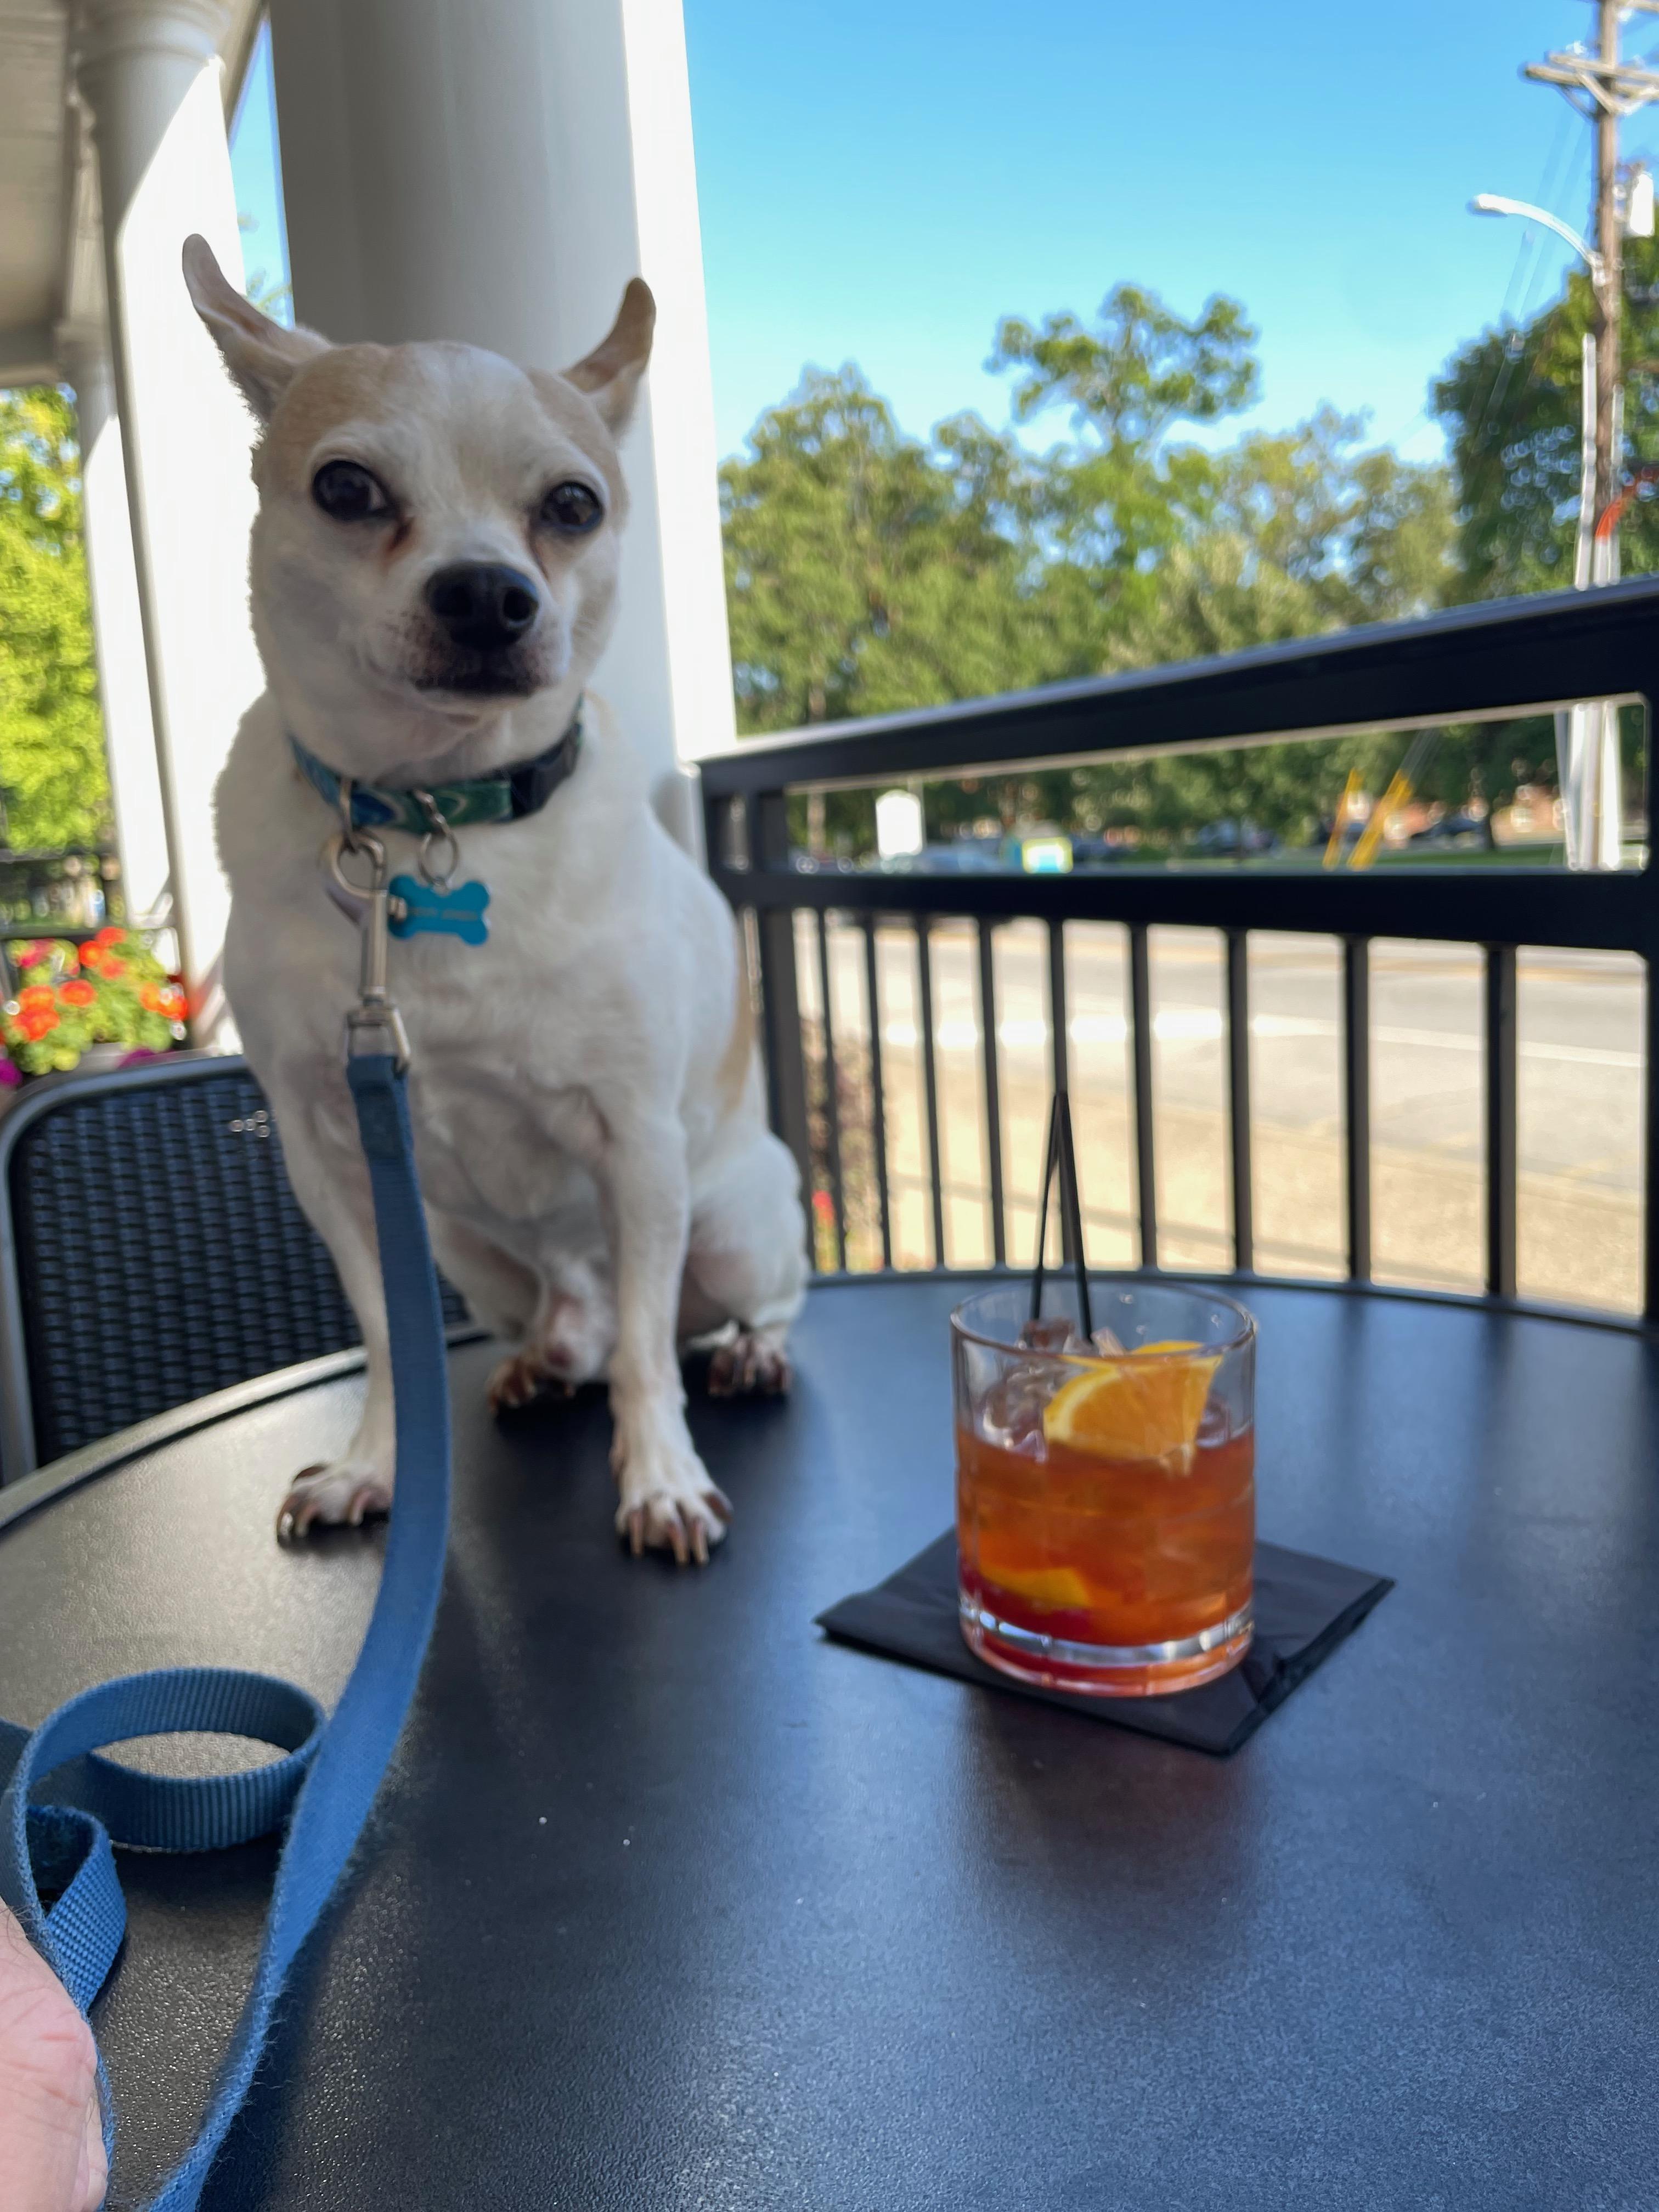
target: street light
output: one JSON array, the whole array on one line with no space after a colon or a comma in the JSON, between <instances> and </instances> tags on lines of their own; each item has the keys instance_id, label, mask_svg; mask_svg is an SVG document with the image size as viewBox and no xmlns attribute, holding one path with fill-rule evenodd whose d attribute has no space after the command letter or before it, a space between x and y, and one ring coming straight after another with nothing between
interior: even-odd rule
<instances>
[{"instance_id":1,"label":"street light","mask_svg":"<svg viewBox=\"0 0 1659 2212\"><path fill-rule=\"evenodd\" d=\"M1565 222L1544 209L1502 196L1485 193L1478 195L1469 202L1469 212L1482 215L1517 216L1544 226L1563 239L1585 262L1598 290L1603 283L1605 270L1602 256Z\"/></svg>"},{"instance_id":2,"label":"street light","mask_svg":"<svg viewBox=\"0 0 1659 2212\"><path fill-rule=\"evenodd\" d=\"M1582 590L1592 583L1612 580L1613 540L1603 553L1594 535L1596 519L1595 469L1596 439L1596 335L1586 331L1582 341L1581 497L1575 562L1575 586ZM1601 254L1561 219L1536 205L1496 194L1481 193L1468 202L1469 212L1484 216L1513 216L1547 228L1570 246L1588 267L1604 325L1606 264ZM1596 574L1599 553L1608 573ZM1616 439L1619 417L1615 399L1614 434Z\"/></svg>"}]
</instances>

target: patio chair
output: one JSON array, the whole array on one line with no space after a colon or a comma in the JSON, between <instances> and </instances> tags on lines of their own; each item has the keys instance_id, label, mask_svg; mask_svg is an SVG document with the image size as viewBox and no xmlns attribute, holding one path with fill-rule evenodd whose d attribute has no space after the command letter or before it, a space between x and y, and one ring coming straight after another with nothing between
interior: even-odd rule
<instances>
[{"instance_id":1,"label":"patio chair","mask_svg":"<svg viewBox=\"0 0 1659 2212\"><path fill-rule=\"evenodd\" d=\"M287 1180L276 1129L255 1079L240 1058L186 1053L118 1071L43 1079L0 1118L0 1483L169 1408L273 1370L357 1344L361 1337L327 1250L301 1211ZM446 1322L454 1326L468 1318L457 1292L442 1284Z\"/></svg>"}]
</instances>

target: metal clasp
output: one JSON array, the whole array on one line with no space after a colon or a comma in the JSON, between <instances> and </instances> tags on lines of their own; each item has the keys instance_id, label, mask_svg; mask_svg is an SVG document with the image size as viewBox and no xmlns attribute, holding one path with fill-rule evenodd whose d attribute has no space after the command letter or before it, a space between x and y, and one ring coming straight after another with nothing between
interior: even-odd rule
<instances>
[{"instance_id":1,"label":"metal clasp","mask_svg":"<svg viewBox=\"0 0 1659 2212\"><path fill-rule=\"evenodd\" d=\"M397 1072L406 1073L412 1054L399 1009L390 996L387 978L389 924L393 902L387 890L388 866L382 841L360 829L336 833L324 850L333 878L359 908L360 954L359 1003L346 1014L344 1047L348 1059L361 1051L386 1050L386 1043L373 1044L371 1039L388 1040ZM347 851L367 855L373 872L368 886L353 883L344 872L342 860Z\"/></svg>"},{"instance_id":2,"label":"metal clasp","mask_svg":"<svg viewBox=\"0 0 1659 2212\"><path fill-rule=\"evenodd\" d=\"M411 793L427 819L428 828L418 849L417 867L422 881L443 896L449 892L455 870L459 863L459 839L429 791L416 787ZM440 848L447 848L447 864L441 869L437 867L434 855Z\"/></svg>"}]
</instances>

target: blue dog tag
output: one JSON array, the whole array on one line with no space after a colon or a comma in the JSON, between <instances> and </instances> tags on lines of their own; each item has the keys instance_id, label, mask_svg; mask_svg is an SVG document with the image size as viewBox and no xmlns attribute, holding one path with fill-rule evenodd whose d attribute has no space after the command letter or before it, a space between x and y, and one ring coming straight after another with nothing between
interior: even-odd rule
<instances>
[{"instance_id":1,"label":"blue dog tag","mask_svg":"<svg viewBox=\"0 0 1659 2212\"><path fill-rule=\"evenodd\" d=\"M404 912L389 919L389 933L403 939L423 932L453 934L471 945L485 944L489 933L483 910L489 902L489 890L480 882L468 882L446 892L404 874L392 878L387 888L392 898L402 902Z\"/></svg>"}]
</instances>

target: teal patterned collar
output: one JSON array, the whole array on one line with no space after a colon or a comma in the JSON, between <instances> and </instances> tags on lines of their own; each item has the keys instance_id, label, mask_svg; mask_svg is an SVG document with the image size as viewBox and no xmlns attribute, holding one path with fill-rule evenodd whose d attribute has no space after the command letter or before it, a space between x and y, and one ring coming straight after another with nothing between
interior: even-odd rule
<instances>
[{"instance_id":1,"label":"teal patterned collar","mask_svg":"<svg viewBox=\"0 0 1659 2212\"><path fill-rule=\"evenodd\" d=\"M518 820L537 812L574 772L579 760L582 736L581 702L570 724L553 746L528 762L486 775L410 790L360 784L327 766L290 733L289 742L300 769L337 817L349 799L353 827L398 830L422 837L433 830L434 812L448 829Z\"/></svg>"}]
</instances>

